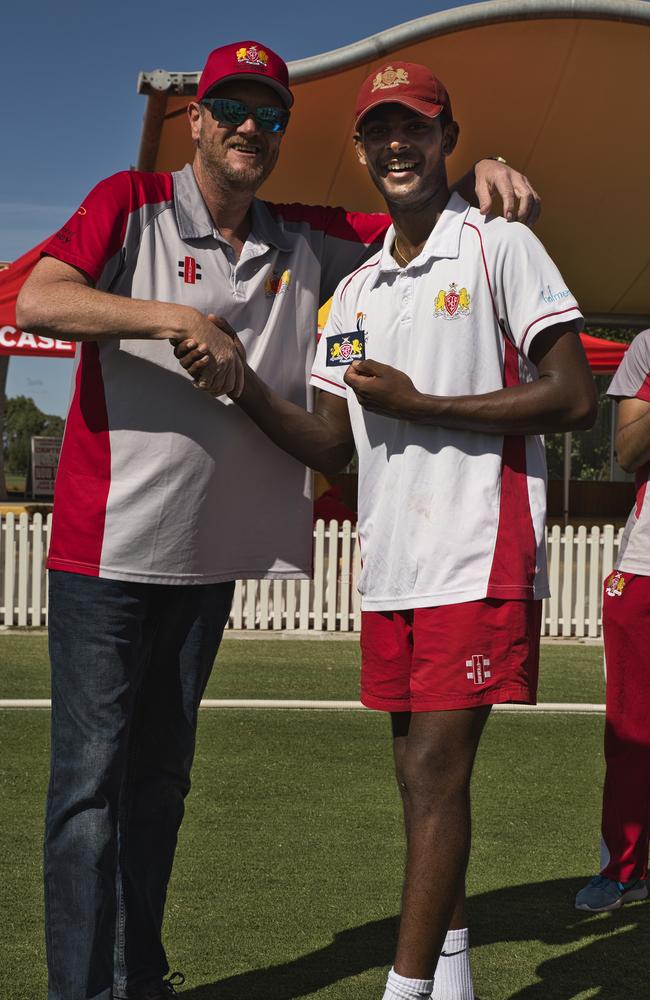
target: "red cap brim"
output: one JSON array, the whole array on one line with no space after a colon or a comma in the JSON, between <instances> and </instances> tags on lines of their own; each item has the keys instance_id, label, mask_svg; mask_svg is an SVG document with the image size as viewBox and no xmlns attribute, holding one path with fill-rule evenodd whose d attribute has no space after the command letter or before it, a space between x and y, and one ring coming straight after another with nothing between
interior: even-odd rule
<instances>
[{"instance_id":1,"label":"red cap brim","mask_svg":"<svg viewBox=\"0 0 650 1000\"><path fill-rule=\"evenodd\" d=\"M391 97L383 96L374 101L365 108L357 118L355 124L355 130L358 131L360 124L368 113L375 108L384 104L396 104L404 106L426 117L433 119L439 116L444 108L443 104L435 104L412 97L406 96L399 98L394 94Z\"/></svg>"}]
</instances>

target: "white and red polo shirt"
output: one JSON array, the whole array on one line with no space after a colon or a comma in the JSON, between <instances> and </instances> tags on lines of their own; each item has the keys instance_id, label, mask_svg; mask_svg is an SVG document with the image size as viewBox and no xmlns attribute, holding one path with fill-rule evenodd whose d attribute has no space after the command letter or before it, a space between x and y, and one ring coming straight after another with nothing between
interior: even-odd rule
<instances>
[{"instance_id":1,"label":"white and red polo shirt","mask_svg":"<svg viewBox=\"0 0 650 1000\"><path fill-rule=\"evenodd\" d=\"M389 418L363 410L343 381L346 365L361 354L406 372L421 392L438 396L479 395L534 379L537 373L528 356L536 334L557 323L574 323L578 333L582 319L577 303L538 239L525 226L482 216L457 195L453 195L419 256L402 270L392 257L393 227L387 232L382 250L337 286L327 326L320 341L311 378L312 385L347 398L359 459L359 528L363 566L360 588L364 610L394 610L459 603L486 598L517 599L548 595L544 538L546 475L543 439L538 436L503 436L448 429Z\"/></svg>"},{"instance_id":2,"label":"white and red polo shirt","mask_svg":"<svg viewBox=\"0 0 650 1000\"><path fill-rule=\"evenodd\" d=\"M642 465L635 473L636 502L627 520L616 566L617 570L650 577L650 501L647 495L650 476L650 462ZM637 398L650 403L650 330L644 330L636 336L627 350L608 389L608 394L618 400L626 398Z\"/></svg>"},{"instance_id":3,"label":"white and red polo shirt","mask_svg":"<svg viewBox=\"0 0 650 1000\"><path fill-rule=\"evenodd\" d=\"M215 399L194 389L166 341L116 339L81 344L55 491L55 509L49 559L49 568L114 579L170 584L219 582L240 578L303 577L310 574L312 507L309 475L302 465L279 450L228 398ZM278 394L304 407L309 404L307 382L315 348L317 309L343 276L367 254L367 246L380 243L389 221L386 216L346 213L342 210L252 202L252 231L238 262L212 222L189 165L175 174L123 172L100 182L65 226L46 245L43 252L82 270L97 288L119 295L180 303L225 317L239 333L251 365Z\"/></svg>"}]
</instances>

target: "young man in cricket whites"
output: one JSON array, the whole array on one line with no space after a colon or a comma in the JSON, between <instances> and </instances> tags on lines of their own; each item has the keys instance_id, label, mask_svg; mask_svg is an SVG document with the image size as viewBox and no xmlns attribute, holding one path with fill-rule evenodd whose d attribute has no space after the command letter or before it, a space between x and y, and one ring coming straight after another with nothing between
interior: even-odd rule
<instances>
[{"instance_id":1,"label":"young man in cricket whites","mask_svg":"<svg viewBox=\"0 0 650 1000\"><path fill-rule=\"evenodd\" d=\"M360 160L384 198L393 221L380 251L339 284L313 366L312 384L321 390L313 415L282 399L248 368L239 406L281 447L313 468L331 472L345 464L356 443L359 459L359 531L362 559L362 702L391 714L396 772L404 807L407 858L397 952L383 1000L473 1000L464 911L464 877L470 846L469 782L479 739L493 703L535 701L542 597L548 594L544 553L545 469L542 433L589 427L595 418L596 392L578 334L583 320L576 302L541 244L526 227L483 216L447 187L446 159L456 146L458 131L445 87L424 66L394 61L369 75L357 97L355 146ZM210 392L212 359L194 339L176 349L184 367ZM549 285L554 293L550 306L543 296Z\"/></svg>"}]
</instances>

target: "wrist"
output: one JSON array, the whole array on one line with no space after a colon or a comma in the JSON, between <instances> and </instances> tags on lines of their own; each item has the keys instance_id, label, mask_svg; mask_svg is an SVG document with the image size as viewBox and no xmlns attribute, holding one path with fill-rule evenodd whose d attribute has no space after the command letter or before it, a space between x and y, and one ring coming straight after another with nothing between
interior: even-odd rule
<instances>
[{"instance_id":1,"label":"wrist","mask_svg":"<svg viewBox=\"0 0 650 1000\"><path fill-rule=\"evenodd\" d=\"M508 165L508 161L504 157L499 154L494 154L481 157L477 162L476 160L475 166L484 161L490 161L497 162L504 165Z\"/></svg>"}]
</instances>

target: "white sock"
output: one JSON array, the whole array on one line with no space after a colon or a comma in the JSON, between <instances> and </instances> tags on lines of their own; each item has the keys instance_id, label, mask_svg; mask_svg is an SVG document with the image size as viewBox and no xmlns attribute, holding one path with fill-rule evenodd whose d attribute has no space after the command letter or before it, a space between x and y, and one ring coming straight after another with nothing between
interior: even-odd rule
<instances>
[{"instance_id":1,"label":"white sock","mask_svg":"<svg viewBox=\"0 0 650 1000\"><path fill-rule=\"evenodd\" d=\"M468 928L448 930L435 972L432 1000L474 1000L474 990L469 955Z\"/></svg>"},{"instance_id":2,"label":"white sock","mask_svg":"<svg viewBox=\"0 0 650 1000\"><path fill-rule=\"evenodd\" d=\"M433 979L423 980L411 979L401 976L395 972L392 967L388 975L386 989L382 1000L429 1000L433 986Z\"/></svg>"}]
</instances>

